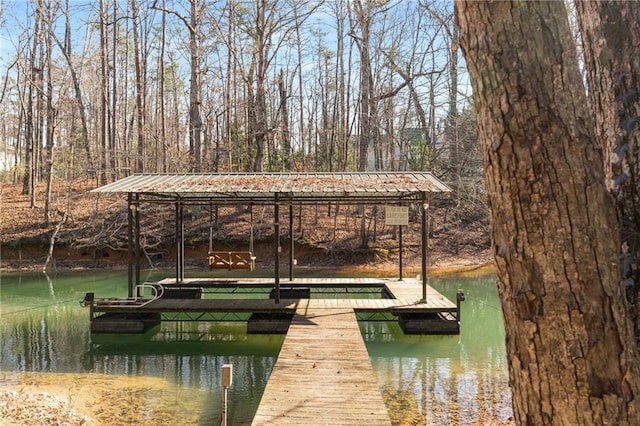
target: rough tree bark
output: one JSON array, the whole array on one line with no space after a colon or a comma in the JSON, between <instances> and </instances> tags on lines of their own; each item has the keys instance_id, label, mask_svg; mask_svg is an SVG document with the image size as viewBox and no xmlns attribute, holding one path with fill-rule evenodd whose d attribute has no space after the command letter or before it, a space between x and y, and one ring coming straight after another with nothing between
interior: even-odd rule
<instances>
[{"instance_id":1,"label":"rough tree bark","mask_svg":"<svg viewBox=\"0 0 640 426\"><path fill-rule=\"evenodd\" d=\"M618 2L594 0L588 2L574 1L583 40L586 73L592 110L595 118L596 133L603 147L606 184L615 197L622 229L621 266L624 280L630 290L634 311L636 334L640 333L640 87L640 8L632 2Z\"/></svg>"},{"instance_id":2,"label":"rough tree bark","mask_svg":"<svg viewBox=\"0 0 640 426\"><path fill-rule=\"evenodd\" d=\"M503 306L515 419L518 423L535 425L550 424L640 424L638 362L638 353L621 285L617 259L618 229L613 202L604 184L602 160L579 71L563 2L494 2L456 1L456 12L461 27L460 42L465 53L472 83L483 155L499 291Z\"/></svg>"}]
</instances>

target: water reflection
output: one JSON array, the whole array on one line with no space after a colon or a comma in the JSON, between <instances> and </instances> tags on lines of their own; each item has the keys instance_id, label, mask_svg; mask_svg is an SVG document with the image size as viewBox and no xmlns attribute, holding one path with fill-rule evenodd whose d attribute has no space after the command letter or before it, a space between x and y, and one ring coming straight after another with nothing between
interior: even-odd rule
<instances>
[{"instance_id":1,"label":"water reflection","mask_svg":"<svg viewBox=\"0 0 640 426\"><path fill-rule=\"evenodd\" d=\"M240 375L234 378L234 386L229 392L230 403L228 409L234 425L250 423L273 366L283 339L283 336L248 336L242 331L243 324L228 324L221 329L221 323L164 323L158 329L141 336L104 335L90 337L87 319L64 315L73 309L57 309L56 314L48 313L40 319L28 314L22 322L14 322L11 326L2 325L2 348L0 354L0 369L5 372L20 372L43 373L32 379L39 389L51 385L46 373L65 373L57 376L54 382L63 389L82 388L82 392L98 394L105 405L100 411L115 416L114 410L124 410L133 424L163 424L170 420L170 424L195 424L184 421L185 411L191 411L186 418L196 418L198 424L213 424L220 419L221 369L223 364L231 363ZM172 414L166 408L175 404L167 399L186 398L194 404L177 404ZM5 375L0 386L16 380L15 376ZM132 424L128 422L110 421L102 424ZM140 405L147 407L141 411Z\"/></svg>"},{"instance_id":2,"label":"water reflection","mask_svg":"<svg viewBox=\"0 0 640 426\"><path fill-rule=\"evenodd\" d=\"M431 285L454 301L456 291L461 288L467 297L463 305L461 334L457 336L405 336L396 323L361 323L361 329L392 420L396 424L484 424L509 423L512 416L510 392L508 388L507 363L504 344L504 331L501 312L493 276L475 278L444 277L432 280Z\"/></svg>"},{"instance_id":3,"label":"water reflection","mask_svg":"<svg viewBox=\"0 0 640 426\"><path fill-rule=\"evenodd\" d=\"M66 398L65 406L87 412L100 424L214 424L220 421L221 368L224 363L234 364L234 383L230 390L229 418L231 424L248 424L252 419L282 343L283 336L253 336L245 334L243 322L167 322L143 335L90 335L88 311L78 305L85 292L94 291L98 297L126 295L126 271L105 271L97 273L69 273L54 275L49 282L42 274L3 274L0 284L0 393L19 386L23 391L47 392ZM405 336L394 322L360 322L362 333L394 424L469 424L507 422L511 416L502 317L493 277L473 278L446 277L431 280L430 284L454 301L457 288L462 288L468 297L463 306L461 335L457 336Z\"/></svg>"},{"instance_id":4,"label":"water reflection","mask_svg":"<svg viewBox=\"0 0 640 426\"><path fill-rule=\"evenodd\" d=\"M237 374L229 394L228 412L233 424L250 424L282 343L283 335L251 336L244 332L245 323L168 322L142 335L90 335L88 309L80 307L79 302L87 291L98 291L101 295L121 296L126 294L126 276L121 273L108 272L97 274L60 274L49 281L43 274L3 274L0 290L0 396L18 386L22 393L33 391L32 397L39 401L43 392L62 396L66 408L71 400L86 399L85 403L77 405L77 410L90 416L99 424L138 424L151 425L174 424L214 424L221 420L221 366L226 363L232 363ZM28 424L38 424L34 417Z\"/></svg>"}]
</instances>

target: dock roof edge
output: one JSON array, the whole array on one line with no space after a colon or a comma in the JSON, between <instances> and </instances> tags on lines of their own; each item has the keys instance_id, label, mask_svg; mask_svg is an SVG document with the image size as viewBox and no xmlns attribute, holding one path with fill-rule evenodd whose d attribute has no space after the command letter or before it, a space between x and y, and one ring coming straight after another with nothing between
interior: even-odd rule
<instances>
[{"instance_id":1,"label":"dock roof edge","mask_svg":"<svg viewBox=\"0 0 640 426\"><path fill-rule=\"evenodd\" d=\"M323 201L366 203L417 201L421 199L422 194L446 194L452 192L450 187L428 172L370 172L328 173L311 172L307 173L210 173L188 174L135 174L95 189L90 192L106 194L137 194L145 201L222 202L254 203L273 202L277 193L279 202L304 203L313 203Z\"/></svg>"}]
</instances>

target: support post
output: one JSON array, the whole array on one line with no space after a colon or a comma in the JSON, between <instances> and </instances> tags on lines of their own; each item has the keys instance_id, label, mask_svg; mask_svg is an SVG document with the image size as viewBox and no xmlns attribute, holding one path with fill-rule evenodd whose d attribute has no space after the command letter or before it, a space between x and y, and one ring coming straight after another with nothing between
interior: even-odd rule
<instances>
[{"instance_id":1,"label":"support post","mask_svg":"<svg viewBox=\"0 0 640 426\"><path fill-rule=\"evenodd\" d=\"M139 194L136 194L135 199L135 215L134 213L135 221L135 280L136 288L139 289L139 286L141 282L140 265L141 250L140 243L140 217L139 198ZM137 297L142 297L138 290L136 296Z\"/></svg>"},{"instance_id":2,"label":"support post","mask_svg":"<svg viewBox=\"0 0 640 426\"><path fill-rule=\"evenodd\" d=\"M427 296L427 261L428 239L427 219L428 209L428 204L426 200L426 195L423 191L422 195L421 218L421 244L422 248L421 269L422 293L422 302L426 302Z\"/></svg>"},{"instance_id":3,"label":"support post","mask_svg":"<svg viewBox=\"0 0 640 426\"><path fill-rule=\"evenodd\" d=\"M403 281L403 229L402 225L398 225L398 229L399 249L399 281Z\"/></svg>"},{"instance_id":4,"label":"support post","mask_svg":"<svg viewBox=\"0 0 640 426\"><path fill-rule=\"evenodd\" d=\"M233 364L224 364L222 367L222 384L223 390L222 411L222 415L221 426L227 426L227 417L228 395L228 389L232 383L232 378Z\"/></svg>"},{"instance_id":5,"label":"support post","mask_svg":"<svg viewBox=\"0 0 640 426\"><path fill-rule=\"evenodd\" d=\"M465 295L462 289L458 289L457 293L456 294L456 316L458 323L459 324L460 324L461 318L461 302L465 300Z\"/></svg>"},{"instance_id":6,"label":"support post","mask_svg":"<svg viewBox=\"0 0 640 426\"><path fill-rule=\"evenodd\" d=\"M293 205L289 205L289 223L290 245L289 271L289 281L293 281L294 253L295 243L294 245L293 218Z\"/></svg>"},{"instance_id":7,"label":"support post","mask_svg":"<svg viewBox=\"0 0 640 426\"><path fill-rule=\"evenodd\" d=\"M175 231L176 245L176 283L182 283L184 278L183 264L184 256L183 251L184 247L183 240L184 240L183 229L183 209L182 205L179 200L175 205L175 217L176 227Z\"/></svg>"},{"instance_id":8,"label":"support post","mask_svg":"<svg viewBox=\"0 0 640 426\"><path fill-rule=\"evenodd\" d=\"M208 250L209 252L213 251L213 240L214 218L214 208L213 203L210 203L209 207L210 209L209 214L210 212L209 225L209 243ZM217 226L216 229L217 231Z\"/></svg>"},{"instance_id":9,"label":"support post","mask_svg":"<svg viewBox=\"0 0 640 426\"><path fill-rule=\"evenodd\" d=\"M185 252L184 229L184 207L182 203L180 203L180 277L179 282L182 283L184 282L185 260Z\"/></svg>"},{"instance_id":10,"label":"support post","mask_svg":"<svg viewBox=\"0 0 640 426\"><path fill-rule=\"evenodd\" d=\"M250 204L249 209L250 207L250 239L249 250L252 254L253 256L254 248L254 225L253 208L253 204Z\"/></svg>"},{"instance_id":11,"label":"support post","mask_svg":"<svg viewBox=\"0 0 640 426\"><path fill-rule=\"evenodd\" d=\"M127 240L128 256L128 282L127 280L128 288L128 297L131 298L133 297L133 234L133 214L132 193L128 193L127 202L127 230L128 236Z\"/></svg>"},{"instance_id":12,"label":"support post","mask_svg":"<svg viewBox=\"0 0 640 426\"><path fill-rule=\"evenodd\" d=\"M275 193L274 200L275 198L274 213L274 251L275 259L274 264L275 286L275 302L277 305L280 301L280 274L279 270L280 254L280 243L279 236L280 232L279 217L279 212L278 193Z\"/></svg>"}]
</instances>

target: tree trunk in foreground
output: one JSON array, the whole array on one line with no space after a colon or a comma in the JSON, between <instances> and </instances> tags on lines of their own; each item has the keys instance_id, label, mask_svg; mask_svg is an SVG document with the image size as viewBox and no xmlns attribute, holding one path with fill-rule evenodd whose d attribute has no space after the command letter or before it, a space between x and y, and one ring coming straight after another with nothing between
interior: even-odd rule
<instances>
[{"instance_id":1,"label":"tree trunk in foreground","mask_svg":"<svg viewBox=\"0 0 640 426\"><path fill-rule=\"evenodd\" d=\"M615 196L622 229L621 266L623 277L634 305L636 334L640 336L640 92L640 8L633 2L592 0L587 2L575 0L575 5L582 35L591 104L595 119L596 133L603 147L606 184Z\"/></svg>"},{"instance_id":2,"label":"tree trunk in foreground","mask_svg":"<svg viewBox=\"0 0 640 426\"><path fill-rule=\"evenodd\" d=\"M563 2L470 2L456 1L457 14L461 28L460 42L465 53L472 82L483 154L499 290L503 306L515 419L518 423L536 425L640 424L638 356L630 318L625 303L618 265L618 227L613 202L604 184L601 152L597 143L585 92L582 84Z\"/></svg>"}]
</instances>

